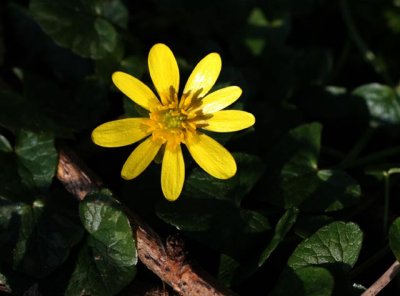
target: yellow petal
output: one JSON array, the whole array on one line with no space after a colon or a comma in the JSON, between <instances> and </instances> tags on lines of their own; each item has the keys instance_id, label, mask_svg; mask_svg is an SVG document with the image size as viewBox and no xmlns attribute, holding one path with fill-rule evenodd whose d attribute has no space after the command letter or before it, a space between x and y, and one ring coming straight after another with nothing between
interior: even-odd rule
<instances>
[{"instance_id":1,"label":"yellow petal","mask_svg":"<svg viewBox=\"0 0 400 296\"><path fill-rule=\"evenodd\" d=\"M207 124L203 129L216 132L232 132L241 130L249 127L255 124L255 117L251 113L243 111L237 110L222 110L224 111L219 111L213 114L211 118L207 120Z\"/></svg>"},{"instance_id":2,"label":"yellow petal","mask_svg":"<svg viewBox=\"0 0 400 296\"><path fill-rule=\"evenodd\" d=\"M182 190L184 182L185 176L185 170L184 161L180 145L179 145L172 149L171 145L167 144L164 155L162 163L161 180L162 189L163 193L167 200L171 201L175 201L179 196Z\"/></svg>"},{"instance_id":3,"label":"yellow petal","mask_svg":"<svg viewBox=\"0 0 400 296\"><path fill-rule=\"evenodd\" d=\"M129 180L135 178L145 170L154 158L161 146L161 143L155 141L150 137L144 141L139 145L136 148L131 154L126 161L122 169L121 174L122 178Z\"/></svg>"},{"instance_id":4,"label":"yellow petal","mask_svg":"<svg viewBox=\"0 0 400 296\"><path fill-rule=\"evenodd\" d=\"M107 122L99 126L93 130L92 135L92 141L96 144L103 147L119 147L129 145L134 143L142 139L150 134L147 125L144 124L147 119L141 118L129 118Z\"/></svg>"},{"instance_id":5,"label":"yellow petal","mask_svg":"<svg viewBox=\"0 0 400 296\"><path fill-rule=\"evenodd\" d=\"M188 149L193 158L198 164L201 168L214 177L220 179L227 179L235 175L237 169L235 160L231 154L220 144L214 140L210 137L204 134L199 134L192 137L191 140L186 143Z\"/></svg>"},{"instance_id":6,"label":"yellow petal","mask_svg":"<svg viewBox=\"0 0 400 296\"><path fill-rule=\"evenodd\" d=\"M151 89L139 80L132 76L128 74L121 72L113 72L112 79L117 88L121 91L128 97L136 103L142 107L148 110L154 106L160 105L160 103L156 96Z\"/></svg>"},{"instance_id":7,"label":"yellow petal","mask_svg":"<svg viewBox=\"0 0 400 296\"><path fill-rule=\"evenodd\" d=\"M165 104L172 101L177 94L179 90L179 72L178 65L174 56L170 48L163 44L155 44L151 49L149 53L148 59L148 63L150 75L154 85L163 103Z\"/></svg>"},{"instance_id":8,"label":"yellow petal","mask_svg":"<svg viewBox=\"0 0 400 296\"><path fill-rule=\"evenodd\" d=\"M209 114L221 110L235 102L239 98L242 93L242 91L239 87L235 86L229 86L216 91L211 93L202 99L202 103L200 108L204 114Z\"/></svg>"},{"instance_id":9,"label":"yellow petal","mask_svg":"<svg viewBox=\"0 0 400 296\"><path fill-rule=\"evenodd\" d=\"M187 99L203 97L214 85L218 77L221 70L221 59L218 53L210 53L200 61L192 72L185 86L183 93L184 95L188 95Z\"/></svg>"}]
</instances>

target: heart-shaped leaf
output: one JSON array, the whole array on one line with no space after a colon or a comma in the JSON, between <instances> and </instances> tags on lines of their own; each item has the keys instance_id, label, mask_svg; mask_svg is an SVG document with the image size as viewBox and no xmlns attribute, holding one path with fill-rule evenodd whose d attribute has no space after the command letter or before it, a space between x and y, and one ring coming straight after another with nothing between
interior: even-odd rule
<instances>
[{"instance_id":1,"label":"heart-shaped leaf","mask_svg":"<svg viewBox=\"0 0 400 296\"><path fill-rule=\"evenodd\" d=\"M112 51L116 45L117 39L117 33L113 25L108 20L110 11L107 7L102 5L103 1L87 0L61 0L56 2L49 0L32 0L30 3L30 9L35 19L46 33L50 35L59 45L69 48L74 52L84 57L89 57L93 59L98 59L103 57ZM111 17L111 21L117 21L124 26L127 21L124 20L125 16L118 16L116 17Z\"/></svg>"},{"instance_id":2,"label":"heart-shaped leaf","mask_svg":"<svg viewBox=\"0 0 400 296\"><path fill-rule=\"evenodd\" d=\"M363 235L359 227L355 224L350 222L346 223L338 221L340 222L334 222L321 228L311 236L299 244L288 260L288 264L292 269L296 270L303 267L314 265L337 264L345 271L349 271L354 265L358 258L362 243Z\"/></svg>"},{"instance_id":3,"label":"heart-shaped leaf","mask_svg":"<svg viewBox=\"0 0 400 296\"><path fill-rule=\"evenodd\" d=\"M66 295L80 295L84 293L94 295L115 295L133 279L136 273L137 254L135 242L129 221L120 204L114 199L109 191L104 190L90 194L82 202L80 206L80 212L81 220L88 234L88 239L83 249L81 250L76 267L71 277L66 293Z\"/></svg>"}]
</instances>

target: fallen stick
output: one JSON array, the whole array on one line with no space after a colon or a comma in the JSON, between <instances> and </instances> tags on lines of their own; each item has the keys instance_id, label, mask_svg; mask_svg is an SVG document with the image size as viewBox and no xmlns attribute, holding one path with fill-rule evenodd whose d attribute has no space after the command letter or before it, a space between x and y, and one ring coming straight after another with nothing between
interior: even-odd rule
<instances>
[{"instance_id":1,"label":"fallen stick","mask_svg":"<svg viewBox=\"0 0 400 296\"><path fill-rule=\"evenodd\" d=\"M197 268L187 262L185 258L185 252L179 239L171 237L165 245L155 231L154 231L143 221L133 213L129 209L125 208L133 229L136 240L138 256L141 262L149 269L153 272L163 281L169 285L177 292L182 295L201 296L209 296L236 295L236 294L219 284L209 275ZM63 149L59 153L59 161L57 171L57 178L72 195L79 200L83 200L88 193L102 187L100 180L88 169L82 163L79 159L70 152Z\"/></svg>"},{"instance_id":2,"label":"fallen stick","mask_svg":"<svg viewBox=\"0 0 400 296\"><path fill-rule=\"evenodd\" d=\"M400 265L399 261L395 261L381 277L376 281L364 292L363 292L361 296L374 296L378 294L386 285L390 283L390 282L397 274L400 270Z\"/></svg>"}]
</instances>

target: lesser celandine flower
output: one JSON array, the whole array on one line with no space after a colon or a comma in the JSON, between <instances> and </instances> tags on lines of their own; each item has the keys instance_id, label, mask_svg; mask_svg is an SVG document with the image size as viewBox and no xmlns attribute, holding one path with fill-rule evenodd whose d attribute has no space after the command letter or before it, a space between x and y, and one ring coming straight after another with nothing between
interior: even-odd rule
<instances>
[{"instance_id":1,"label":"lesser celandine flower","mask_svg":"<svg viewBox=\"0 0 400 296\"><path fill-rule=\"evenodd\" d=\"M191 155L200 167L215 178L227 179L235 175L237 168L234 158L223 146L200 130L206 130L216 132L231 132L241 130L252 126L256 120L251 113L238 110L228 110L220 111L234 102L239 98L242 92L238 86L231 86L220 89L208 94L218 78L221 68L221 60L218 53L210 53L198 63L187 81L180 99L178 98L180 77L177 62L171 50L165 44L156 44L151 48L148 58L148 65L151 78L159 96L159 100L150 88L137 79L123 72L116 72L112 75L112 79L117 88L137 104L149 111L149 116L144 118L131 118L121 119L105 123L97 127L92 134L93 142L104 147L118 147L128 145L143 140L130 155L122 168L121 175L124 179L132 179L141 174L156 156L161 154L162 158L161 183L164 196L171 201L176 200L182 191L185 175L185 168L181 144L185 144Z\"/></svg>"}]
</instances>

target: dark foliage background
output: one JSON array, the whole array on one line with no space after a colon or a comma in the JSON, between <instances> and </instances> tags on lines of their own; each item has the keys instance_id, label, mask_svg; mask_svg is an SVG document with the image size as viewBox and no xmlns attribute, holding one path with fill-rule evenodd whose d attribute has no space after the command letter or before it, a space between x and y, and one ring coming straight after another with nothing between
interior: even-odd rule
<instances>
[{"instance_id":1,"label":"dark foliage background","mask_svg":"<svg viewBox=\"0 0 400 296\"><path fill-rule=\"evenodd\" d=\"M0 7L0 288L14 295L80 295L129 295L140 285L160 286L160 281L138 262L130 227L123 210L110 191L95 192L79 205L54 177L59 147L70 147L95 171L118 199L136 212L162 236L179 232L186 242L190 258L240 295L358 295L376 280L400 254L399 186L400 124L399 78L400 74L400 0L267 0L203 1L165 0L136 1L110 0L2 0ZM220 53L223 61L222 72L215 89L228 85L239 85L244 93L234 107L252 112L257 118L255 128L229 135L215 135L235 156L239 169L235 177L226 181L217 180L205 174L187 157L184 193L175 204L165 201L161 193L159 165L153 164L137 179L128 182L120 179L120 168L133 148L104 149L91 143L90 133L98 124L123 116L137 116L139 110L112 85L111 74L117 70L125 71L151 85L147 69L147 54L152 45L159 42L167 44L177 56L183 82L200 59L213 50ZM396 277L381 295L396 295L400 288Z\"/></svg>"}]
</instances>

